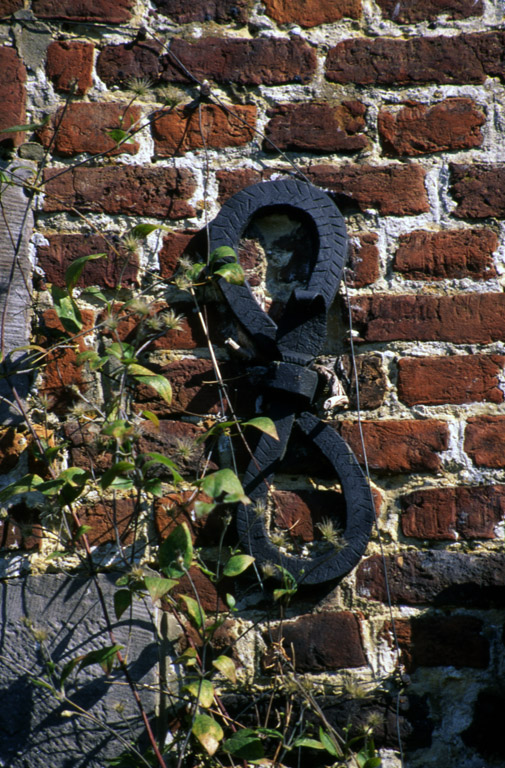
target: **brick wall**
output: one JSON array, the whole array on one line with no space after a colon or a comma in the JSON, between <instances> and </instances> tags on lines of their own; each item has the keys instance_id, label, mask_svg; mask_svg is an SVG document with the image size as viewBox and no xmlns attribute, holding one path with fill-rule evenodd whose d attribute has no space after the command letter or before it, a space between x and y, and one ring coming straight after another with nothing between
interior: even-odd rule
<instances>
[{"instance_id":1,"label":"brick wall","mask_svg":"<svg viewBox=\"0 0 505 768\"><path fill-rule=\"evenodd\" d=\"M292 173L291 160L342 207L350 236L349 301L357 353L364 437L385 554L384 562L376 533L356 571L331 590L304 594L292 604L283 635L286 647L295 647L297 669L326 681L356 680L371 688L392 677L396 663L387 592L389 588L402 659L409 676L401 695L400 727L408 766L492 766L505 759L496 713L504 705L505 569L503 550L505 508L505 227L505 119L505 35L501 0L303 0L192 0L116 1L32 0L0 0L0 129L28 121L46 124L30 133L0 134L0 146L31 163L48 153L38 195L33 243L36 301L44 307L46 283L62 284L65 269L76 256L107 250L108 260L88 263L82 281L105 289L141 285L146 270L155 269L169 282L194 235L229 196L250 184ZM138 401L161 417L162 432L142 438L170 454L176 441L202 432L201 418L220 407L210 363L189 298L171 287L166 300L186 317L182 328L159 339L151 355L172 381L175 396L169 408L146 392ZM288 454L278 488L281 529L298 525L301 537L309 540L325 502L318 462L302 446ZM72 386L86 393L90 385L71 348L51 360L38 386L49 402L51 430L65 430L73 463L87 462L92 438L74 424ZM0 524L4 571L39 569L47 542L36 508L20 502ZM324 360L350 379L347 302L342 291L333 309ZM257 244L240 252L251 281L280 303L305 255L294 254L292 268L265 278ZM392 702L377 695L365 705L381 715L377 735L386 767L399 766ZM11 427L0 437L0 470L7 479L20 472L30 437ZM140 256L124 265L121 236L138 222L169 225L170 232L150 235ZM338 430L363 462L354 394L347 409L321 415ZM111 546L115 538L102 507L85 511L97 545ZM228 358L223 343L227 320L221 309L209 307L220 358ZM141 129L119 149L108 131L134 124ZM150 88L132 103L131 78L145 78ZM297 249L294 236L273 234L274 248ZM92 302L83 317L89 331L101 318ZM118 525L127 540L130 509L124 501ZM212 527L193 531L200 544L213 544ZM45 309L44 334L58 327L53 311ZM159 503L155 517L159 535L164 535L164 506ZM236 362L223 363L231 378L241 370ZM202 92L187 73L207 84Z\"/></svg>"}]
</instances>

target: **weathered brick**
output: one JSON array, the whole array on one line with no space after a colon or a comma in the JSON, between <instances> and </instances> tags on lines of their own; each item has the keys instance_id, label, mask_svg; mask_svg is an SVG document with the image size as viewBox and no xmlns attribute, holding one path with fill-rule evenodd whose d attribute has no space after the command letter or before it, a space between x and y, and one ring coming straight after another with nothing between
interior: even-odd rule
<instances>
[{"instance_id":1,"label":"weathered brick","mask_svg":"<svg viewBox=\"0 0 505 768\"><path fill-rule=\"evenodd\" d=\"M417 230L400 236L398 249L395 254L394 269L410 279L454 279L471 278L481 280L490 279L496 276L492 255L498 246L498 238L491 229L461 229L436 232Z\"/></svg>"},{"instance_id":2,"label":"weathered brick","mask_svg":"<svg viewBox=\"0 0 505 768\"><path fill-rule=\"evenodd\" d=\"M86 332L90 332L94 326L94 314L91 310L81 309L83 327L81 335L76 338L72 347L66 345L58 348L48 354L46 358L46 363L43 374L43 379L39 389L40 394L45 396L49 402L49 408L58 412L63 412L69 403L73 402L76 396L73 390L76 386L80 391L85 391L88 385L83 375L82 365L77 365L75 346L80 353L86 349L84 339ZM44 333L47 335L55 331L59 333L63 332L63 327L54 309L50 309L43 312Z\"/></svg>"},{"instance_id":3,"label":"weathered brick","mask_svg":"<svg viewBox=\"0 0 505 768\"><path fill-rule=\"evenodd\" d=\"M480 128L486 121L484 113L478 109L473 100L469 98L450 98L432 106L413 101L406 102L397 112L387 108L380 110L378 118L379 135L384 153L390 156L416 156L428 153L450 150L470 149L481 145L483 138Z\"/></svg>"},{"instance_id":4,"label":"weathered brick","mask_svg":"<svg viewBox=\"0 0 505 768\"><path fill-rule=\"evenodd\" d=\"M0 111L0 131L8 128L26 123L26 114L25 110L26 100L26 91L25 87L26 77L26 68L14 49L6 46L0 46L0 103L2 107ZM17 146L25 140L25 132L18 132L0 135L0 146Z\"/></svg>"},{"instance_id":5,"label":"weathered brick","mask_svg":"<svg viewBox=\"0 0 505 768\"><path fill-rule=\"evenodd\" d=\"M182 24L194 22L201 22L214 21L218 23L234 23L246 24L249 18L253 0L198 0L189 4L186 0L154 0L154 5L159 12L176 22Z\"/></svg>"},{"instance_id":6,"label":"weathered brick","mask_svg":"<svg viewBox=\"0 0 505 768\"><path fill-rule=\"evenodd\" d=\"M214 511L208 515L199 517L194 511L194 506L197 501L210 501L210 497L200 493L196 494L192 491L184 491L177 493L172 493L155 501L154 518L154 523L158 538L160 542L166 539L179 524L186 523L190 531L193 543L197 546L211 546L218 545L224 528L223 518L218 511Z\"/></svg>"},{"instance_id":7,"label":"weathered brick","mask_svg":"<svg viewBox=\"0 0 505 768\"><path fill-rule=\"evenodd\" d=\"M359 101L345 101L338 105L311 102L307 103L280 104L268 112L270 119L265 128L266 138L263 145L265 151L276 152L269 139L280 149L294 151L319 152L327 153L359 151L368 145L368 139L362 133L365 127L364 116L367 108Z\"/></svg>"},{"instance_id":8,"label":"weathered brick","mask_svg":"<svg viewBox=\"0 0 505 768\"><path fill-rule=\"evenodd\" d=\"M391 296L381 295L354 298L352 304L353 318L355 326L360 332L362 340L372 341L415 340L424 341L437 340L458 343L489 343L503 340L505 333L505 294L495 293L476 294L476 293L446 296L410 295Z\"/></svg>"},{"instance_id":9,"label":"weathered brick","mask_svg":"<svg viewBox=\"0 0 505 768\"><path fill-rule=\"evenodd\" d=\"M469 418L465 432L464 450L471 458L476 465L497 468L505 468L505 416L480 416Z\"/></svg>"},{"instance_id":10,"label":"weathered brick","mask_svg":"<svg viewBox=\"0 0 505 768\"><path fill-rule=\"evenodd\" d=\"M94 54L94 45L90 43L73 41L54 41L48 46L47 53L46 71L56 90L69 93L75 85L75 95L84 95L92 86L92 74Z\"/></svg>"},{"instance_id":11,"label":"weathered brick","mask_svg":"<svg viewBox=\"0 0 505 768\"><path fill-rule=\"evenodd\" d=\"M45 192L44 209L48 211L58 211L71 210L74 206L77 210L104 213L134 215L144 215L164 218L177 219L195 215L195 210L187 201L194 193L196 186L193 174L186 169L178 169L163 167L152 168L137 166L112 166L89 168L81 167L62 174L60 169L47 169L44 175Z\"/></svg>"},{"instance_id":12,"label":"weathered brick","mask_svg":"<svg viewBox=\"0 0 505 768\"><path fill-rule=\"evenodd\" d=\"M242 146L252 140L256 123L256 107L251 105L236 105L229 111L217 105L207 104L198 109L185 107L155 113L152 120L152 130L155 146L155 153L160 156L181 155L188 151L206 148L218 148Z\"/></svg>"},{"instance_id":13,"label":"weathered brick","mask_svg":"<svg viewBox=\"0 0 505 768\"><path fill-rule=\"evenodd\" d=\"M164 236L163 244L158 256L160 265L160 276L164 279L168 280L173 278L179 266L179 260L187 251L189 255L193 255L190 245L191 241L195 239L196 230L191 231L173 231Z\"/></svg>"},{"instance_id":14,"label":"weathered brick","mask_svg":"<svg viewBox=\"0 0 505 768\"><path fill-rule=\"evenodd\" d=\"M135 0L80 0L79 4L72 0L33 0L32 9L35 15L40 18L51 19L58 19L66 21L101 22L120 24L129 21L132 17L131 11Z\"/></svg>"},{"instance_id":15,"label":"weathered brick","mask_svg":"<svg viewBox=\"0 0 505 768\"><path fill-rule=\"evenodd\" d=\"M387 420L385 421L365 421L361 423L369 468L374 471L389 473L439 471L441 464L438 453L448 448L448 431L446 423L434 420ZM360 430L357 422L342 422L339 428L342 437L347 441L360 463L364 461Z\"/></svg>"},{"instance_id":16,"label":"weathered brick","mask_svg":"<svg viewBox=\"0 0 505 768\"><path fill-rule=\"evenodd\" d=\"M458 218L484 218L492 216L499 218L505 218L505 169L504 165L482 164L477 163L472 165L460 164L451 164L450 168L451 174L451 188L452 194L458 205L452 214Z\"/></svg>"},{"instance_id":17,"label":"weathered brick","mask_svg":"<svg viewBox=\"0 0 505 768\"><path fill-rule=\"evenodd\" d=\"M265 0L266 13L279 24L296 23L303 27L308 28L338 21L344 17L356 19L360 18L362 11L362 5L361 0L300 0L295 4L287 0Z\"/></svg>"},{"instance_id":18,"label":"weathered brick","mask_svg":"<svg viewBox=\"0 0 505 768\"><path fill-rule=\"evenodd\" d=\"M356 38L345 40L330 49L327 57L326 76L331 81L342 83L354 83L364 85L400 85L430 83L449 84L472 83L484 83L486 75L504 77L503 53L505 33L499 31L487 33L463 34L455 36L414 37L407 39L398 39L379 37L374 39Z\"/></svg>"},{"instance_id":19,"label":"weathered brick","mask_svg":"<svg viewBox=\"0 0 505 768\"><path fill-rule=\"evenodd\" d=\"M23 0L0 0L0 19L11 14L22 8L23 8L24 4Z\"/></svg>"},{"instance_id":20,"label":"weathered brick","mask_svg":"<svg viewBox=\"0 0 505 768\"><path fill-rule=\"evenodd\" d=\"M461 19L473 16L481 16L483 12L483 0L444 0L441 4L440 0L404 0L400 3L395 0L376 0L383 14L396 23L414 23L426 20L434 20L441 15L446 15L452 19Z\"/></svg>"},{"instance_id":21,"label":"weathered brick","mask_svg":"<svg viewBox=\"0 0 505 768\"><path fill-rule=\"evenodd\" d=\"M368 410L380 407L383 403L388 387L387 379L383 367L381 355L372 353L355 356L356 370L358 378L360 408ZM340 359L349 384L347 393L351 410L357 408L356 378L352 357L344 354Z\"/></svg>"},{"instance_id":22,"label":"weathered brick","mask_svg":"<svg viewBox=\"0 0 505 768\"><path fill-rule=\"evenodd\" d=\"M97 285L106 288L116 288L119 284L123 287L137 283L138 277L138 257L129 253L122 247L117 237L112 236L105 238L99 235L56 234L47 236L50 245L37 247L37 256L39 265L44 271L46 281L61 287L65 287L65 273L70 264L76 259L91 254L105 253L105 257L100 259L88 261L84 267L82 275L77 284L78 288L93 285Z\"/></svg>"},{"instance_id":23,"label":"weathered brick","mask_svg":"<svg viewBox=\"0 0 505 768\"><path fill-rule=\"evenodd\" d=\"M449 357L420 357L400 359L398 365L398 397L409 406L417 404L438 405L449 403L465 403L485 401L499 403L504 401L504 394L499 385L505 364L505 355L464 355Z\"/></svg>"},{"instance_id":24,"label":"weathered brick","mask_svg":"<svg viewBox=\"0 0 505 768\"><path fill-rule=\"evenodd\" d=\"M421 539L444 540L475 539L473 538L494 539L496 526L505 518L505 485L494 486L456 487L431 488L419 490L402 497L402 506L401 527L405 536Z\"/></svg>"},{"instance_id":25,"label":"weathered brick","mask_svg":"<svg viewBox=\"0 0 505 768\"><path fill-rule=\"evenodd\" d=\"M392 604L422 605L420 604L476 606L483 608L494 605L503 607L505 603L505 556L500 553L488 553L480 555L435 550L428 552L415 552L411 551L383 558L379 555L373 555L360 563L357 570L357 588L359 596L387 603L388 598L385 579L384 567L387 573Z\"/></svg>"},{"instance_id":26,"label":"weathered brick","mask_svg":"<svg viewBox=\"0 0 505 768\"><path fill-rule=\"evenodd\" d=\"M234 82L243 85L277 85L291 82L300 83L307 83L311 81L316 69L316 58L314 50L304 41L294 38L290 39L265 37L251 39L204 37L193 41L178 39L173 40L171 50L197 79L210 79L220 83ZM164 81L188 83L187 75L180 69L168 53L162 58L163 71L160 78Z\"/></svg>"},{"instance_id":27,"label":"weathered brick","mask_svg":"<svg viewBox=\"0 0 505 768\"><path fill-rule=\"evenodd\" d=\"M219 392L216 384L206 384L206 382L215 380L211 362L206 360L192 360L188 359L171 363L162 370L172 385L173 396L170 407L160 398L153 399L153 390L146 387L139 387L135 406L139 411L147 408L161 416L166 416L171 413L187 412L193 414L199 415L210 412L215 412L219 406Z\"/></svg>"},{"instance_id":28,"label":"weathered brick","mask_svg":"<svg viewBox=\"0 0 505 768\"><path fill-rule=\"evenodd\" d=\"M425 172L420 166L412 164L403 166L393 165L376 167L365 165L347 165L340 167L326 165L314 166L307 170L307 176L317 185L348 198L358 206L359 210L377 209L381 215L415 215L429 211L429 204L424 184Z\"/></svg>"},{"instance_id":29,"label":"weathered brick","mask_svg":"<svg viewBox=\"0 0 505 768\"><path fill-rule=\"evenodd\" d=\"M458 669L466 667L481 669L486 669L489 663L489 641L482 635L483 625L482 620L472 616L440 616L434 615L416 618L396 620L395 626L403 661L408 672L412 672L421 667L451 666ZM388 621L384 628L385 633L392 639L391 625Z\"/></svg>"},{"instance_id":30,"label":"weathered brick","mask_svg":"<svg viewBox=\"0 0 505 768\"><path fill-rule=\"evenodd\" d=\"M108 45L104 47L97 58L96 69L98 76L108 85L125 85L134 78L147 78L153 83L157 81L161 70L159 57L161 50L160 44L154 41L148 40L128 44Z\"/></svg>"},{"instance_id":31,"label":"weathered brick","mask_svg":"<svg viewBox=\"0 0 505 768\"><path fill-rule=\"evenodd\" d=\"M297 672L318 672L335 669L365 666L367 662L363 652L358 619L354 614L348 611L343 611L338 613L327 612L303 616L292 622L284 622L281 627L279 639L282 643L288 655L292 656ZM334 641L338 637L338 644ZM277 631L273 630L274 637Z\"/></svg>"},{"instance_id":32,"label":"weathered brick","mask_svg":"<svg viewBox=\"0 0 505 768\"><path fill-rule=\"evenodd\" d=\"M332 519L336 524L336 528L342 528L345 522L345 502L341 493L330 491L306 490L296 490L298 491L276 490L272 495L275 522L280 528L288 531L291 538L308 542L321 539L321 535L317 525L325 519Z\"/></svg>"},{"instance_id":33,"label":"weathered brick","mask_svg":"<svg viewBox=\"0 0 505 768\"><path fill-rule=\"evenodd\" d=\"M227 611L228 607L224 599L226 593L233 593L233 587L229 584L230 580L226 579L216 586L198 567L192 566L187 573L178 581L178 585L172 589L170 593L172 597L176 598L182 595L193 595L196 591L201 606L210 616L213 613ZM183 613L187 610L184 601L180 599L180 602ZM162 603L162 607L168 610L173 611L172 607Z\"/></svg>"},{"instance_id":34,"label":"weathered brick","mask_svg":"<svg viewBox=\"0 0 505 768\"><path fill-rule=\"evenodd\" d=\"M305 174L314 184L334 193L338 206L344 208L357 209L364 212L371 208L376 209L383 215L415 215L429 211L429 202L424 184L425 172L420 166L413 164L402 166L398 165L376 166L346 164L342 166L318 165L304 169ZM244 187L270 178L277 170L272 168L262 172L246 168L232 171L220 171L216 173L219 185L219 201L223 202Z\"/></svg>"},{"instance_id":35,"label":"weathered brick","mask_svg":"<svg viewBox=\"0 0 505 768\"><path fill-rule=\"evenodd\" d=\"M96 503L91 506L80 507L78 511L80 524L91 527L86 535L88 539L90 546L94 547L106 544L117 544L118 540L124 547L133 543L135 539L135 520L140 510L135 510L135 500L125 498L118 498L113 501L102 503ZM83 546L82 541L78 538L75 543L79 547Z\"/></svg>"},{"instance_id":36,"label":"weathered brick","mask_svg":"<svg viewBox=\"0 0 505 768\"><path fill-rule=\"evenodd\" d=\"M373 283L380 277L379 264L379 250L377 246L378 235L374 233L365 233L350 238L348 264L348 270L346 279L349 286L355 288L361 288Z\"/></svg>"},{"instance_id":37,"label":"weathered brick","mask_svg":"<svg viewBox=\"0 0 505 768\"><path fill-rule=\"evenodd\" d=\"M38 510L28 507L23 501L10 507L7 516L0 519L0 550L23 550L27 551L40 549L42 544L43 533L40 521L40 515Z\"/></svg>"},{"instance_id":38,"label":"weathered brick","mask_svg":"<svg viewBox=\"0 0 505 768\"><path fill-rule=\"evenodd\" d=\"M192 349L206 345L206 338L203 332L199 318L191 305L180 305L173 303L169 307L179 317L178 327L163 331L166 327L164 323L163 314L167 309L167 304L161 300L150 304L146 309L146 314L139 314L127 307L123 310L121 304L116 304L111 311L105 311L99 316L98 321L107 323L107 319L113 319L114 327L113 334L105 328L103 332L128 343L133 344L141 337L145 337L146 331L152 334L153 330L161 333L144 348L149 351L164 349L174 350L183 349Z\"/></svg>"},{"instance_id":39,"label":"weathered brick","mask_svg":"<svg viewBox=\"0 0 505 768\"><path fill-rule=\"evenodd\" d=\"M193 478L201 475L204 465L209 472L219 469L217 465L212 459L207 463L208 457L205 448L205 443L196 441L205 433L205 428L188 423L169 419L161 419L158 426L147 420L141 422L141 435L139 441L139 450L144 453L155 451L169 457L176 465L179 472L184 475L189 475ZM158 471L161 475L164 467L160 467ZM169 475L167 469L167 478L171 479Z\"/></svg>"},{"instance_id":40,"label":"weathered brick","mask_svg":"<svg viewBox=\"0 0 505 768\"><path fill-rule=\"evenodd\" d=\"M139 144L134 140L125 142L118 147L116 141L108 135L109 131L120 129L121 125L129 126L137 123L141 116L141 109L137 106L127 107L127 103L97 103L78 102L59 109L53 116L51 122L38 133L40 140L47 149L50 145L54 154L66 157L85 152L93 154L104 153L115 155L122 153L135 154L139 148Z\"/></svg>"},{"instance_id":41,"label":"weathered brick","mask_svg":"<svg viewBox=\"0 0 505 768\"><path fill-rule=\"evenodd\" d=\"M66 421L63 426L64 435L67 442L71 460L71 465L80 467L88 471L98 472L102 473L110 467L113 461L113 450L101 434L100 426L91 422Z\"/></svg>"}]
</instances>

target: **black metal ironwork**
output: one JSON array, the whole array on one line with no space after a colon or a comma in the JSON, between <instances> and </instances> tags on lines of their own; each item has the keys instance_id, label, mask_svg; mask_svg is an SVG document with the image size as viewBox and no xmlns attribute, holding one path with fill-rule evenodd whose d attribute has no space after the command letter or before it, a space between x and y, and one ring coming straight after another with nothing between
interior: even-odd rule
<instances>
[{"instance_id":1,"label":"black metal ironwork","mask_svg":"<svg viewBox=\"0 0 505 768\"><path fill-rule=\"evenodd\" d=\"M341 578L359 562L369 539L374 518L373 502L368 482L350 448L337 432L308 411L318 385L318 373L310 367L321 349L326 335L327 315L339 285L347 255L347 235L343 217L329 196L307 182L291 179L265 182L248 187L229 199L209 227L210 249L228 245L236 250L243 234L254 215L280 207L290 209L310 223L317 234L318 252L306 289L295 288L278 323L274 322L260 307L247 282L241 286L220 280L220 288L230 308L254 343L258 356L251 369L251 377L260 387L268 404L267 414L275 423L280 440L262 434L244 476L243 485L253 504L238 506L237 527L242 541L259 563L271 562L285 568L299 583L314 584ZM285 453L294 422L330 462L339 478L346 504L346 522L343 534L344 546L340 551L324 552L309 558L282 553L270 540L264 518L256 513L255 506L268 495L268 485ZM263 374L258 383L258 370Z\"/></svg>"}]
</instances>

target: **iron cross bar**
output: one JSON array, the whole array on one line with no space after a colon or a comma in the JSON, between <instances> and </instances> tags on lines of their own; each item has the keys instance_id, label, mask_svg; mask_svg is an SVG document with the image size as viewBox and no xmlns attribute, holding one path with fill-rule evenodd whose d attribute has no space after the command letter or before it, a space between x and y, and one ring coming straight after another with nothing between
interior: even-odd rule
<instances>
[{"instance_id":1,"label":"iron cross bar","mask_svg":"<svg viewBox=\"0 0 505 768\"><path fill-rule=\"evenodd\" d=\"M359 562L369 539L374 518L373 504L368 482L349 446L334 430L308 411L318 385L318 373L309 367L320 352L326 336L327 316L339 285L347 255L347 234L342 215L329 196L307 182L290 179L259 183L242 190L227 201L209 227L210 250L227 245L237 250L241 238L253 216L258 213L289 212L306 222L316 238L318 253L306 288L294 288L280 321L276 324L260 307L248 284L236 285L220 279L220 288L230 308L255 345L257 356L251 375L264 393L269 406L268 414L276 424L279 440L262 433L243 479L243 486L252 503L237 507L237 527L241 540L259 564L270 562L287 570L301 584L315 584L341 578ZM258 502L266 501L268 487L285 452L295 422L316 448L329 460L340 482L346 505L346 517L343 548L306 558L281 552L270 539L264 517L257 514Z\"/></svg>"}]
</instances>

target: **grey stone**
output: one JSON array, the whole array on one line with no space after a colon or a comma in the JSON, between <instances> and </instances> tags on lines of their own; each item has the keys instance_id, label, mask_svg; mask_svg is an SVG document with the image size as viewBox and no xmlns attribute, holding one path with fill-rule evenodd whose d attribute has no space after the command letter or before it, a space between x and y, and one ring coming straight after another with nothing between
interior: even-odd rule
<instances>
[{"instance_id":1,"label":"grey stone","mask_svg":"<svg viewBox=\"0 0 505 768\"><path fill-rule=\"evenodd\" d=\"M95 586L89 578L44 574L9 580L0 584L0 766L12 768L103 768L106 758L120 753L123 748L111 731L117 731L128 741L143 731L138 709L119 669L115 669L108 677L97 664L70 676L67 696L89 716L67 715L72 706L33 682L44 678L44 654L49 654L59 673L65 663L74 657L111 644ZM127 610L113 628L116 642L123 644L131 676L138 683L142 701L151 719L157 705L156 694L158 649L148 608L142 601L135 600L131 619ZM108 609L114 620L113 597L117 573L98 576ZM40 643L40 633L47 637Z\"/></svg>"},{"instance_id":2,"label":"grey stone","mask_svg":"<svg viewBox=\"0 0 505 768\"><path fill-rule=\"evenodd\" d=\"M17 49L20 56L29 70L36 72L37 68L43 67L45 63L47 49L52 40L49 27L34 17L32 11L22 10L14 14L15 18L19 19L21 23L16 23L12 26Z\"/></svg>"}]
</instances>

